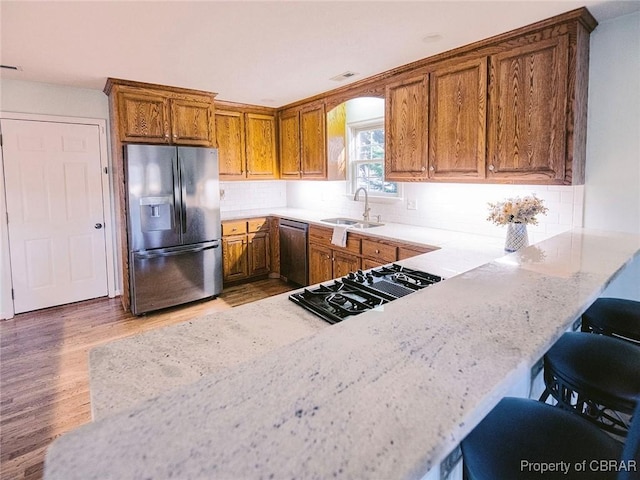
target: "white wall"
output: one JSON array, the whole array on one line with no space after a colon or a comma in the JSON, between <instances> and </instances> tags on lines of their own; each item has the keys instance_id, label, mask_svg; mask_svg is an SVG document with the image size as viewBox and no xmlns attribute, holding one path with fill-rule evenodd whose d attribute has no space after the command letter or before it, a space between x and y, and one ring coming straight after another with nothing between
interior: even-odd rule
<instances>
[{"instance_id":1,"label":"white wall","mask_svg":"<svg viewBox=\"0 0 640 480\"><path fill-rule=\"evenodd\" d=\"M640 12L601 23L591 35L589 100L584 222L585 227L640 234ZM603 294L640 300L640 258L637 258L609 287Z\"/></svg>"},{"instance_id":2,"label":"white wall","mask_svg":"<svg viewBox=\"0 0 640 480\"><path fill-rule=\"evenodd\" d=\"M108 97L101 91L48 84L5 79L0 79L0 111L79 117L109 119L108 104Z\"/></svg>"}]
</instances>

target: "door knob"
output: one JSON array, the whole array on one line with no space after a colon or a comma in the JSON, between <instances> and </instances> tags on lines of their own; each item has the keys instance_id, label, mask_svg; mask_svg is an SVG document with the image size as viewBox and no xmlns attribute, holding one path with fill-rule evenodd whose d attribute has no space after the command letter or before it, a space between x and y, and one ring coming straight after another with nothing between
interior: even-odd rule
<instances>
[{"instance_id":1,"label":"door knob","mask_svg":"<svg viewBox=\"0 0 640 480\"><path fill-rule=\"evenodd\" d=\"M95 229L101 229L103 225L100 223L96 223L94 226Z\"/></svg>"}]
</instances>

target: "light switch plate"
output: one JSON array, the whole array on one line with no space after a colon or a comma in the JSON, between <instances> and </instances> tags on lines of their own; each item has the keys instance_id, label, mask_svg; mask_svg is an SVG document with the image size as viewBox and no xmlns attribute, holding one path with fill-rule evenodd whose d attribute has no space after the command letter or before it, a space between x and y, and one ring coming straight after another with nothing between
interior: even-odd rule
<instances>
[{"instance_id":1,"label":"light switch plate","mask_svg":"<svg viewBox=\"0 0 640 480\"><path fill-rule=\"evenodd\" d=\"M417 210L417 200L415 199L408 199L407 202L407 209L410 210Z\"/></svg>"}]
</instances>

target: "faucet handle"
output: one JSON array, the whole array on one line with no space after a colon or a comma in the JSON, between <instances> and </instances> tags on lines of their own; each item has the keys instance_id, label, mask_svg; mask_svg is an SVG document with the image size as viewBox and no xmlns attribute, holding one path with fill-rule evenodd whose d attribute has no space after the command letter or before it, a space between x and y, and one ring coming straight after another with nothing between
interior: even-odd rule
<instances>
[{"instance_id":1,"label":"faucet handle","mask_svg":"<svg viewBox=\"0 0 640 480\"><path fill-rule=\"evenodd\" d=\"M376 222L379 223L381 223L381 215L379 214L374 216L376 218Z\"/></svg>"}]
</instances>

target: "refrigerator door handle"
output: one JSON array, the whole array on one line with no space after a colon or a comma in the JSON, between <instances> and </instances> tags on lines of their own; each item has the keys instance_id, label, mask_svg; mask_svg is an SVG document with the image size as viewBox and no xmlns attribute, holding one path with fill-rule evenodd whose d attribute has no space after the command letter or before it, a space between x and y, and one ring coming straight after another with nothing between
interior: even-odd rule
<instances>
[{"instance_id":1,"label":"refrigerator door handle","mask_svg":"<svg viewBox=\"0 0 640 480\"><path fill-rule=\"evenodd\" d=\"M173 159L173 163L174 201L175 208L174 212L175 224L174 230L180 233L180 240L182 240L182 230L181 226L182 218L183 202L180 193L180 185L179 160L177 156Z\"/></svg>"},{"instance_id":2,"label":"refrigerator door handle","mask_svg":"<svg viewBox=\"0 0 640 480\"><path fill-rule=\"evenodd\" d=\"M182 221L182 233L186 235L187 229L187 211L186 204L187 192L185 183L186 183L185 179L184 170L180 157L178 157L178 161L180 177L181 193L181 199Z\"/></svg>"},{"instance_id":3,"label":"refrigerator door handle","mask_svg":"<svg viewBox=\"0 0 640 480\"><path fill-rule=\"evenodd\" d=\"M143 259L149 259L161 257L166 257L180 255L186 253L196 253L211 249L219 248L219 244L215 244L189 249L182 249L178 250L170 251L147 253L135 252L134 254L136 258Z\"/></svg>"}]
</instances>

